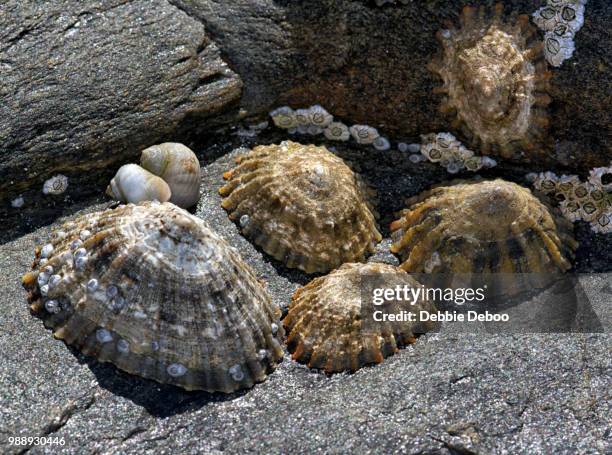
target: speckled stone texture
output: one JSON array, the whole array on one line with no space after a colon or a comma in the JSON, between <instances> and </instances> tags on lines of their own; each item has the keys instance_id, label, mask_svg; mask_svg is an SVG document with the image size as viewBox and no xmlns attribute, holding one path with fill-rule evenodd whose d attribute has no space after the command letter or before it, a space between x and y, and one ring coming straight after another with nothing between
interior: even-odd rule
<instances>
[{"instance_id":1,"label":"speckled stone texture","mask_svg":"<svg viewBox=\"0 0 612 455\"><path fill-rule=\"evenodd\" d=\"M225 109L240 97L242 84L239 77L226 66L213 42L207 37L203 24L162 0L105 0L84 2L75 0L29 1L10 1L0 4L0 173L0 211L6 210L10 200L34 185L37 191L23 196L29 201L39 197L43 182L56 173L64 173L71 181L87 180L88 171L104 169L120 161L137 158L144 147L170 139L179 140L187 131L212 125L211 117Z\"/></svg>"}]
</instances>

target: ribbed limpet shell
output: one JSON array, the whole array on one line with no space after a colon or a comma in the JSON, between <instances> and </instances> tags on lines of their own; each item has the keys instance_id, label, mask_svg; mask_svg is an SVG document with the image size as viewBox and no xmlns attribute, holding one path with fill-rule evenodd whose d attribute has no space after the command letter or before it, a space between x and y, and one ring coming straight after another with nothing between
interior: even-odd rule
<instances>
[{"instance_id":1,"label":"ribbed limpet shell","mask_svg":"<svg viewBox=\"0 0 612 455\"><path fill-rule=\"evenodd\" d=\"M103 362L110 362L127 372L187 389L228 392L249 387L265 378L283 356L280 341L283 331L278 329L280 313L251 270L225 241L209 229L203 221L170 203L161 204L148 202L85 215L65 224L48 244L37 250L32 272L25 275L23 281L32 310L58 338Z\"/></svg>"},{"instance_id":2,"label":"ribbed limpet shell","mask_svg":"<svg viewBox=\"0 0 612 455\"><path fill-rule=\"evenodd\" d=\"M460 274L533 274L550 275L567 271L571 266L571 260L577 245L571 234L572 224L554 213L528 189L507 181L498 179L490 181L458 181L446 186L442 185L420 194L408 201L409 208L401 212L401 218L390 225L396 240L390 249L399 255L403 262L400 267L411 273Z\"/></svg>"},{"instance_id":3,"label":"ribbed limpet shell","mask_svg":"<svg viewBox=\"0 0 612 455\"><path fill-rule=\"evenodd\" d=\"M500 154L507 157L512 156L516 150L534 149L542 140L549 122L545 107L551 102L548 90L551 75L543 58L542 44L537 38L537 32L529 23L529 16L520 15L514 24L502 21L502 4L497 4L492 17L488 17L485 8L464 7L460 19L461 27L450 27L437 33L437 37L443 48L443 54L430 63L429 69L442 79L444 85L434 90L445 95L439 110L454 116L452 127L461 130L469 139L469 147L485 153Z\"/></svg>"},{"instance_id":4,"label":"ribbed limpet shell","mask_svg":"<svg viewBox=\"0 0 612 455\"><path fill-rule=\"evenodd\" d=\"M364 318L372 314L369 308L362 309L362 279L369 277L380 281L381 287L393 288L398 285L420 286L418 282L408 274L400 269L391 265L379 263L362 264L358 263L347 263L329 274L315 279L294 293L288 313L283 321L287 334L287 343L293 359L306 364L310 367L324 370L329 373L345 371L354 371L367 364L380 363L385 358L395 353L399 348L415 341L415 335L431 330L435 326L430 322L382 322L370 327L365 327ZM430 302L420 300L413 305L409 301L393 302L387 311L396 314L402 311L414 312L418 315L420 311L436 312L435 306Z\"/></svg>"},{"instance_id":5,"label":"ribbed limpet shell","mask_svg":"<svg viewBox=\"0 0 612 455\"><path fill-rule=\"evenodd\" d=\"M228 183L219 190L225 198L221 204L229 213L231 219L239 221L243 234L250 238L268 254L292 268L298 268L308 273L326 272L346 262L362 262L381 239L376 224L375 215L368 199L374 194L343 161L325 148L288 141L278 145L258 146L249 153L237 159L238 167L223 174Z\"/></svg>"}]
</instances>

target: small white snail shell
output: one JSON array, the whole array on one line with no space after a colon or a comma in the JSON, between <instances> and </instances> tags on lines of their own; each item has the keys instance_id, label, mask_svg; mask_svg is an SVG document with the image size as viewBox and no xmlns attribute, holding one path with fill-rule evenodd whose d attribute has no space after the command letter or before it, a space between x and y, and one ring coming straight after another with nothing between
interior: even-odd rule
<instances>
[{"instance_id":1,"label":"small white snail shell","mask_svg":"<svg viewBox=\"0 0 612 455\"><path fill-rule=\"evenodd\" d=\"M160 202L167 202L171 197L171 189L164 180L139 166L135 164L128 164L121 167L107 188L106 193L113 198L123 202L136 203L143 201L151 201L156 200Z\"/></svg>"},{"instance_id":2,"label":"small white snail shell","mask_svg":"<svg viewBox=\"0 0 612 455\"><path fill-rule=\"evenodd\" d=\"M140 163L143 168L160 177L169 185L172 195L169 201L182 208L192 207L198 202L201 178L199 161L193 151L181 143L162 143L148 148L142 151Z\"/></svg>"}]
</instances>

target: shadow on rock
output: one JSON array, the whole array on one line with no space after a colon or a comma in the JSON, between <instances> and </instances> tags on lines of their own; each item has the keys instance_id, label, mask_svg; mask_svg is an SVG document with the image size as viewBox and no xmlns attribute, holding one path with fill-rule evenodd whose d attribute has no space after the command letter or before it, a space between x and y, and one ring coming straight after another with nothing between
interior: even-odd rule
<instances>
[{"instance_id":1,"label":"shadow on rock","mask_svg":"<svg viewBox=\"0 0 612 455\"><path fill-rule=\"evenodd\" d=\"M210 403L232 400L244 395L247 391L242 391L229 394L217 393L210 393L202 391L186 391L176 386L160 383L123 372L110 363L101 363L90 357L85 357L72 347L72 352L81 364L86 364L95 376L100 386L114 394L128 399L134 403L145 408L150 415L164 418L196 410Z\"/></svg>"}]
</instances>

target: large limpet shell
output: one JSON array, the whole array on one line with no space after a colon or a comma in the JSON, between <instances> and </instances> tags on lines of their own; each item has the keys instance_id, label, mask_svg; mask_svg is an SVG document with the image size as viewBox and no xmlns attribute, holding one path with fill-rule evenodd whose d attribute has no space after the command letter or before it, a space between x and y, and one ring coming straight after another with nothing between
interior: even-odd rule
<instances>
[{"instance_id":1,"label":"large limpet shell","mask_svg":"<svg viewBox=\"0 0 612 455\"><path fill-rule=\"evenodd\" d=\"M458 181L446 186L438 186L407 201L410 208L401 211L401 218L390 225L396 240L391 248L392 252L399 254L403 262L400 267L411 273L460 274L538 274L542 277L569 270L577 244L571 235L572 225L565 219L555 214L528 189L507 181L498 179L490 181ZM513 294L509 282L509 288L501 291Z\"/></svg>"},{"instance_id":2,"label":"large limpet shell","mask_svg":"<svg viewBox=\"0 0 612 455\"><path fill-rule=\"evenodd\" d=\"M396 352L398 348L415 341L415 335L433 329L434 325L430 322L383 322L366 327L363 319L373 312L368 308L362 309L362 280L367 278L377 280L377 287L391 289L398 285L406 285L417 288L421 285L408 274L400 269L391 265L379 263L347 263L329 274L315 279L294 293L288 313L283 321L287 334L287 343L293 359L306 364L312 368L322 369L329 373L345 371L354 371L368 364L377 363ZM405 311L418 313L422 311L435 312L435 306L430 302L421 300L413 305L408 301L391 302L385 312L396 314Z\"/></svg>"},{"instance_id":3,"label":"large limpet shell","mask_svg":"<svg viewBox=\"0 0 612 455\"><path fill-rule=\"evenodd\" d=\"M376 227L375 216L368 199L373 193L343 161L325 148L288 141L279 145L259 146L244 156L237 159L239 166L223 174L228 183L219 190L225 198L221 204L230 214L231 219L238 220L244 235L250 238L268 254L292 268L298 268L308 273L326 272L346 262L362 262L382 238Z\"/></svg>"},{"instance_id":4,"label":"large limpet shell","mask_svg":"<svg viewBox=\"0 0 612 455\"><path fill-rule=\"evenodd\" d=\"M210 230L202 220L169 203L161 204L148 202L85 215L65 224L54 236L51 242L38 250L32 272L25 275L23 281L32 310L58 338L103 362L110 362L127 372L188 389L229 392L249 387L265 378L283 356L280 343L279 312L251 270L225 241Z\"/></svg>"},{"instance_id":5,"label":"large limpet shell","mask_svg":"<svg viewBox=\"0 0 612 455\"><path fill-rule=\"evenodd\" d=\"M497 4L492 17L487 16L485 8L464 7L460 19L460 28L452 26L438 32L437 36L443 48L443 54L430 63L429 69L443 79L443 86L435 89L444 96L440 111L453 115L453 128L461 130L469 139L469 147L485 153L499 154L508 157L518 150L533 149L541 142L549 122L545 107L552 101L547 93L551 74L543 57L542 44L537 38L537 31L529 23L529 17L525 15L518 16L515 24L507 23L502 20L502 4Z\"/></svg>"}]
</instances>

